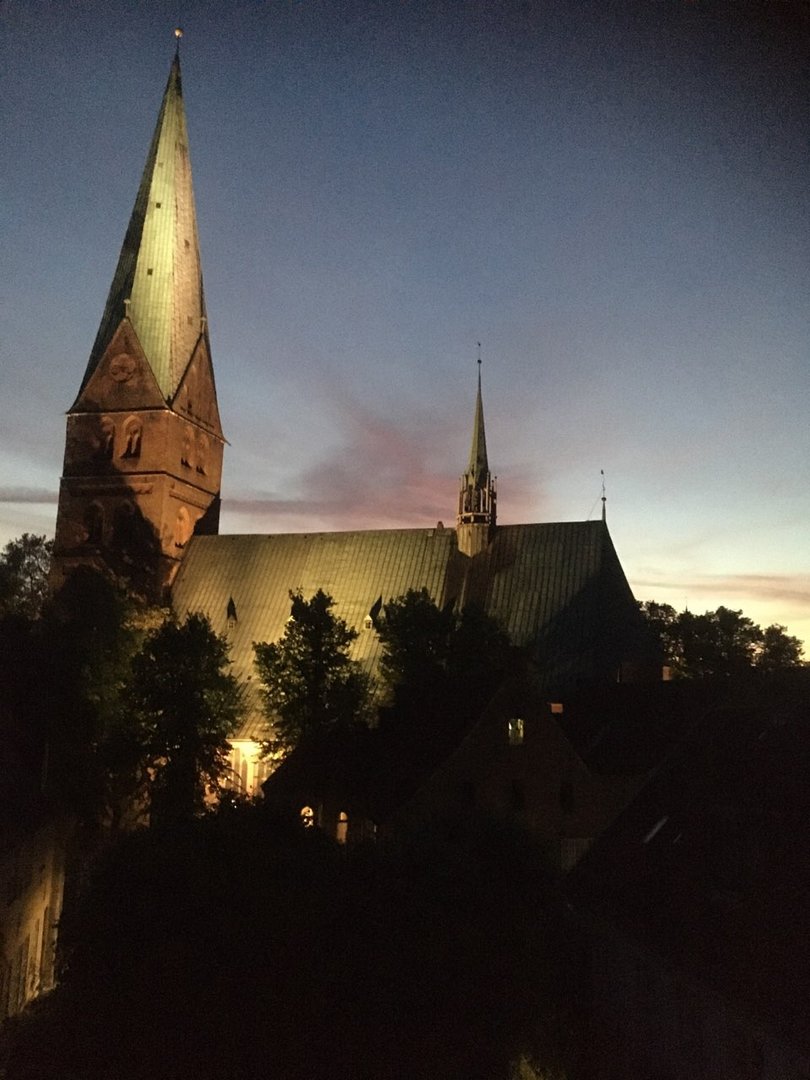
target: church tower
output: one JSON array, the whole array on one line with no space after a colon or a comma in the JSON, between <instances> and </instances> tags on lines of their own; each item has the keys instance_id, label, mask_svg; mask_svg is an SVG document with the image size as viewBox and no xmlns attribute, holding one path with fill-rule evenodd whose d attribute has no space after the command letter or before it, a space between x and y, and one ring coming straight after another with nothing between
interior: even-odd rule
<instances>
[{"instance_id":1,"label":"church tower","mask_svg":"<svg viewBox=\"0 0 810 1080\"><path fill-rule=\"evenodd\" d=\"M106 566L130 581L135 588L154 599L162 595L174 576L192 532L217 533L224 439L219 416L207 325L178 50L174 57L147 160L96 339L75 403L68 412L66 443L55 539L57 574L63 576L76 565Z\"/></svg>"},{"instance_id":2,"label":"church tower","mask_svg":"<svg viewBox=\"0 0 810 1080\"><path fill-rule=\"evenodd\" d=\"M457 520L458 547L463 554L474 556L486 548L494 534L496 523L496 494L495 479L489 471L487 455L481 387L481 359L478 355L478 383L470 458L467 471L461 476Z\"/></svg>"}]
</instances>

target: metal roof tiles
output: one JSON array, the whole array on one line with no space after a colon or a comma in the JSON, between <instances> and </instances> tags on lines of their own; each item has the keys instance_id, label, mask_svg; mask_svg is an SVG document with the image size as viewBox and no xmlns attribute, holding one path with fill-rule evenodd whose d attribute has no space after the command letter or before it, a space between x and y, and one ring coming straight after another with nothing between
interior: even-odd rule
<instances>
[{"instance_id":1,"label":"metal roof tiles","mask_svg":"<svg viewBox=\"0 0 810 1080\"><path fill-rule=\"evenodd\" d=\"M195 208L178 58L174 58L152 142L98 332L83 381L83 390L127 312L165 400L173 398L201 334L205 334L205 310Z\"/></svg>"},{"instance_id":2,"label":"metal roof tiles","mask_svg":"<svg viewBox=\"0 0 810 1080\"><path fill-rule=\"evenodd\" d=\"M236 673L248 681L253 675L253 642L279 640L290 613L289 591L299 589L308 597L320 588L333 597L336 613L359 633L351 654L373 673L379 656L379 641L368 617L376 606L415 588L426 588L438 605L477 603L498 620L515 645L532 649L551 678L572 677L603 661L606 651L625 645L634 602L603 522L515 525L499 527L488 549L471 559L458 552L456 530L440 528L269 535L202 536L193 538L173 588L173 603L180 616L195 609L207 613L215 630L229 636Z\"/></svg>"}]
</instances>

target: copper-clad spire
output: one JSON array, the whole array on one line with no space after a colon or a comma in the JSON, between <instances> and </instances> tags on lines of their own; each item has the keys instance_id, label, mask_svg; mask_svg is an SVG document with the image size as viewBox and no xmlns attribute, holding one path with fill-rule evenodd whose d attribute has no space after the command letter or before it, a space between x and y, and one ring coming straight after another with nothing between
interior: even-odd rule
<instances>
[{"instance_id":1,"label":"copper-clad spire","mask_svg":"<svg viewBox=\"0 0 810 1080\"><path fill-rule=\"evenodd\" d=\"M479 342L478 365L478 380L472 442L467 474L477 486L487 481L489 472L488 466L481 385L481 365L480 344Z\"/></svg>"},{"instance_id":2,"label":"copper-clad spire","mask_svg":"<svg viewBox=\"0 0 810 1080\"><path fill-rule=\"evenodd\" d=\"M481 385L481 359L479 342L477 391L470 456L467 471L461 476L457 519L460 548L468 554L473 554L483 549L491 536L496 523L496 501L495 478L491 475L488 464ZM469 527L475 527L471 533Z\"/></svg>"},{"instance_id":3,"label":"copper-clad spire","mask_svg":"<svg viewBox=\"0 0 810 1080\"><path fill-rule=\"evenodd\" d=\"M166 402L171 402L206 324L202 277L186 124L183 106L179 51L175 53L152 142L105 308L83 382L86 386L124 316L130 321Z\"/></svg>"}]
</instances>

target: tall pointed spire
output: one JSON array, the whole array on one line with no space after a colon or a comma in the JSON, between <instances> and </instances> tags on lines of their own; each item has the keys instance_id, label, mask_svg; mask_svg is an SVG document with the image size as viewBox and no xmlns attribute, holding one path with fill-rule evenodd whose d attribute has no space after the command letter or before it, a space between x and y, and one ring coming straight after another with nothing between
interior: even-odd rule
<instances>
[{"instance_id":1,"label":"tall pointed spire","mask_svg":"<svg viewBox=\"0 0 810 1080\"><path fill-rule=\"evenodd\" d=\"M145 167L97 335L82 385L82 390L94 372L124 317L129 319L164 399L171 402L201 336L206 336L206 318L200 258L178 49L175 53Z\"/></svg>"},{"instance_id":2,"label":"tall pointed spire","mask_svg":"<svg viewBox=\"0 0 810 1080\"><path fill-rule=\"evenodd\" d=\"M460 550L469 555L477 554L489 543L496 524L496 498L495 479L490 472L488 463L481 384L481 359L479 342L477 390L470 457L467 470L462 476L460 482L457 523Z\"/></svg>"},{"instance_id":3,"label":"tall pointed spire","mask_svg":"<svg viewBox=\"0 0 810 1080\"><path fill-rule=\"evenodd\" d=\"M208 335L178 48L175 52L146 163L99 328L76 401L68 411L66 447L56 527L55 555L62 574L81 564L104 566L129 579L146 595L158 598L175 574L193 532L217 532L224 436L221 428Z\"/></svg>"},{"instance_id":4,"label":"tall pointed spire","mask_svg":"<svg viewBox=\"0 0 810 1080\"><path fill-rule=\"evenodd\" d=\"M472 477L476 485L484 482L489 472L488 467L481 384L481 368L480 345L479 345L478 368L478 380L473 432L470 456L467 472L468 476Z\"/></svg>"}]
</instances>

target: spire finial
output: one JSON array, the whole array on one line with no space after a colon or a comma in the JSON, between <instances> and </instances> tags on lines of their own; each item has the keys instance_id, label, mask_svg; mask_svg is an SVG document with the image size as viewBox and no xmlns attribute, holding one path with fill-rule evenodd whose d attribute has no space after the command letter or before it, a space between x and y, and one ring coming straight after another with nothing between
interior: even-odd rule
<instances>
[{"instance_id":1,"label":"spire finial","mask_svg":"<svg viewBox=\"0 0 810 1080\"><path fill-rule=\"evenodd\" d=\"M176 42L175 58L179 58L180 42L183 36L183 29L178 25L174 30L174 34Z\"/></svg>"},{"instance_id":2,"label":"spire finial","mask_svg":"<svg viewBox=\"0 0 810 1080\"><path fill-rule=\"evenodd\" d=\"M605 474L603 469L600 469L601 479L602 477L601 491L602 513L602 521L606 523L606 497Z\"/></svg>"}]
</instances>

